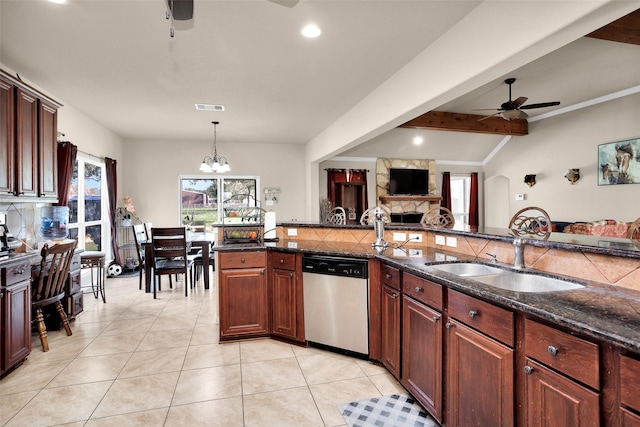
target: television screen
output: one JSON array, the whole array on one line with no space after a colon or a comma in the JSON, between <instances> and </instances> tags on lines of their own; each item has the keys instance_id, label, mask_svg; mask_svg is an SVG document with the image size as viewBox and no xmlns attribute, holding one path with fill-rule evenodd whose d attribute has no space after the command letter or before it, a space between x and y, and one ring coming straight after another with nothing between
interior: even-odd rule
<instances>
[{"instance_id":1,"label":"television screen","mask_svg":"<svg viewBox=\"0 0 640 427\"><path fill-rule=\"evenodd\" d=\"M389 168L389 195L427 195L429 192L429 171L425 169L409 169Z\"/></svg>"}]
</instances>

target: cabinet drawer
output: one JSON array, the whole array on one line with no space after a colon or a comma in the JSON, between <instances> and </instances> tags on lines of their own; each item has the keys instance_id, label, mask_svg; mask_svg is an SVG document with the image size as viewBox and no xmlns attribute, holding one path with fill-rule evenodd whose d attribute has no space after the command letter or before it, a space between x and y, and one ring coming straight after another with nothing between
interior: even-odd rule
<instances>
[{"instance_id":1,"label":"cabinet drawer","mask_svg":"<svg viewBox=\"0 0 640 427\"><path fill-rule=\"evenodd\" d=\"M66 294L69 295L79 292L81 289L81 275L80 271L76 271L70 273L66 283Z\"/></svg>"},{"instance_id":2,"label":"cabinet drawer","mask_svg":"<svg viewBox=\"0 0 640 427\"><path fill-rule=\"evenodd\" d=\"M2 269L2 285L7 287L24 280L29 280L31 276L31 267L29 261L26 262L9 266Z\"/></svg>"},{"instance_id":3,"label":"cabinet drawer","mask_svg":"<svg viewBox=\"0 0 640 427\"><path fill-rule=\"evenodd\" d=\"M599 350L598 345L539 323L529 319L525 319L525 337L524 342L526 355L595 389L599 389Z\"/></svg>"},{"instance_id":4,"label":"cabinet drawer","mask_svg":"<svg viewBox=\"0 0 640 427\"><path fill-rule=\"evenodd\" d=\"M449 316L453 317L464 323L512 347L514 344L514 316L512 312L498 307L470 296L449 289L448 298L448 310Z\"/></svg>"},{"instance_id":5,"label":"cabinet drawer","mask_svg":"<svg viewBox=\"0 0 640 427\"><path fill-rule=\"evenodd\" d=\"M638 393L638 386L640 383L640 361L631 358L626 356L620 356L620 395L621 403L637 411L640 411L640 393Z\"/></svg>"},{"instance_id":6,"label":"cabinet drawer","mask_svg":"<svg viewBox=\"0 0 640 427\"><path fill-rule=\"evenodd\" d=\"M392 267L382 263L381 270L381 279L384 284L393 288L399 291L401 289L400 274L400 269Z\"/></svg>"},{"instance_id":7,"label":"cabinet drawer","mask_svg":"<svg viewBox=\"0 0 640 427\"><path fill-rule=\"evenodd\" d=\"M72 258L71 263L69 269L70 272L74 272L80 270L81 268L81 253L76 253Z\"/></svg>"},{"instance_id":8,"label":"cabinet drawer","mask_svg":"<svg viewBox=\"0 0 640 427\"><path fill-rule=\"evenodd\" d=\"M422 278L409 274L404 273L402 281L402 289L403 293L438 310L442 310L443 302L443 291L441 286Z\"/></svg>"},{"instance_id":9,"label":"cabinet drawer","mask_svg":"<svg viewBox=\"0 0 640 427\"><path fill-rule=\"evenodd\" d=\"M288 270L295 270L295 254L291 253L271 252L269 256L270 256L270 265L272 268L276 268Z\"/></svg>"},{"instance_id":10,"label":"cabinet drawer","mask_svg":"<svg viewBox=\"0 0 640 427\"><path fill-rule=\"evenodd\" d=\"M219 263L221 269L250 268L257 267L266 267L266 252L263 251L259 252L247 251L245 252L219 252Z\"/></svg>"},{"instance_id":11,"label":"cabinet drawer","mask_svg":"<svg viewBox=\"0 0 640 427\"><path fill-rule=\"evenodd\" d=\"M78 293L74 294L67 297L67 314L72 317L74 317L83 311L83 292Z\"/></svg>"}]
</instances>

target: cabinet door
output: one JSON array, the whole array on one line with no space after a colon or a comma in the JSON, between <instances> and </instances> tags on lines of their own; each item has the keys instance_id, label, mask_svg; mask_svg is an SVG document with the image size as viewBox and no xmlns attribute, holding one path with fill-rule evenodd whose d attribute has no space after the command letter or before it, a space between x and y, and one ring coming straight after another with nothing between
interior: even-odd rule
<instances>
[{"instance_id":1,"label":"cabinet door","mask_svg":"<svg viewBox=\"0 0 640 427\"><path fill-rule=\"evenodd\" d=\"M40 197L57 197L57 108L49 104L44 101L40 101L39 116L39 125L38 154L39 166L38 185Z\"/></svg>"},{"instance_id":2,"label":"cabinet door","mask_svg":"<svg viewBox=\"0 0 640 427\"><path fill-rule=\"evenodd\" d=\"M265 268L249 268L245 269L238 269L220 270L219 280L220 316L220 340L228 339L268 335L269 331L268 325L269 323Z\"/></svg>"},{"instance_id":3,"label":"cabinet door","mask_svg":"<svg viewBox=\"0 0 640 427\"><path fill-rule=\"evenodd\" d=\"M600 425L599 394L537 363L526 357L526 402L525 409L527 413L527 427L546 426L550 425L562 427L594 427Z\"/></svg>"},{"instance_id":4,"label":"cabinet door","mask_svg":"<svg viewBox=\"0 0 640 427\"><path fill-rule=\"evenodd\" d=\"M0 171L0 194L13 194L15 182L14 163L14 86L9 82L0 78Z\"/></svg>"},{"instance_id":5,"label":"cabinet door","mask_svg":"<svg viewBox=\"0 0 640 427\"><path fill-rule=\"evenodd\" d=\"M640 427L640 416L637 415L623 408L621 409L622 419L622 427Z\"/></svg>"},{"instance_id":6,"label":"cabinet door","mask_svg":"<svg viewBox=\"0 0 640 427\"><path fill-rule=\"evenodd\" d=\"M37 154L38 144L38 134L37 130L38 120L38 99L27 92L17 88L16 121L16 155L17 195L36 196L38 156Z\"/></svg>"},{"instance_id":7,"label":"cabinet door","mask_svg":"<svg viewBox=\"0 0 640 427\"><path fill-rule=\"evenodd\" d=\"M2 309L2 322L3 326L2 331L2 351L3 353L1 371L4 372L23 360L29 355L31 348L31 309L30 286L29 281L24 281L5 289L3 294Z\"/></svg>"},{"instance_id":8,"label":"cabinet door","mask_svg":"<svg viewBox=\"0 0 640 427\"><path fill-rule=\"evenodd\" d=\"M402 323L402 377L401 382L406 388L439 422L442 418L442 327L441 314L404 295L402 307L403 318Z\"/></svg>"},{"instance_id":9,"label":"cabinet door","mask_svg":"<svg viewBox=\"0 0 640 427\"><path fill-rule=\"evenodd\" d=\"M299 294L295 271L280 269L272 269L271 281L272 299L272 333L275 335L299 341L305 340L301 334L298 319L300 315Z\"/></svg>"},{"instance_id":10,"label":"cabinet door","mask_svg":"<svg viewBox=\"0 0 640 427\"><path fill-rule=\"evenodd\" d=\"M396 378L400 378L400 336L401 296L400 292L386 285L383 286L381 306L382 310L382 336L381 340L382 360L383 364Z\"/></svg>"},{"instance_id":11,"label":"cabinet door","mask_svg":"<svg viewBox=\"0 0 640 427\"><path fill-rule=\"evenodd\" d=\"M513 379L514 353L512 349L454 320L450 320L447 324L448 331L447 372L447 417L446 424L450 426L476 426L509 427L514 425L514 390Z\"/></svg>"}]
</instances>

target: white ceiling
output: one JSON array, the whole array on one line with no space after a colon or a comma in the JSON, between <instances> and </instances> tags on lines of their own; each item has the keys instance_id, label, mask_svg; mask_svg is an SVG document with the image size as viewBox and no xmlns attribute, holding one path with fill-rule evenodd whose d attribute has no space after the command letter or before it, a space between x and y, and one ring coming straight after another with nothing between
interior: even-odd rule
<instances>
[{"instance_id":1,"label":"white ceiling","mask_svg":"<svg viewBox=\"0 0 640 427\"><path fill-rule=\"evenodd\" d=\"M220 121L217 140L226 142L285 143L304 144L312 139L467 15L480 1L321 1L301 0L292 8L265 0L195 0L193 21L177 22L175 38L170 38L164 0L71 0L61 7L42 0L0 0L0 62L58 99L76 108L125 139L211 140L213 119ZM437 109L443 111L471 113L474 108L495 108L508 99L508 87L501 82L507 77L517 77L512 97L528 96L528 103L561 100L560 108L640 84L640 46L590 39L581 39ZM468 161L480 161L503 137L464 134L478 150L459 150L469 154ZM313 20L324 29L321 38L310 40L299 36L300 27ZM195 111L194 103L224 104L226 112ZM379 154L362 146L353 150L375 157ZM554 110L549 108L529 111L530 116ZM396 144L395 151L401 153L406 148ZM408 131L395 129L389 135Z\"/></svg>"}]
</instances>

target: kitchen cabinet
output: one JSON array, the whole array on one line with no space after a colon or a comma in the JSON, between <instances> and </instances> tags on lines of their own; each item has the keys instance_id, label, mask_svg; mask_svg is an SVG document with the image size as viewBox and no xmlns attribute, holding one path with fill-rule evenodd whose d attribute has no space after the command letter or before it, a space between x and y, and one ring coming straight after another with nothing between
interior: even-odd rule
<instances>
[{"instance_id":1,"label":"kitchen cabinet","mask_svg":"<svg viewBox=\"0 0 640 427\"><path fill-rule=\"evenodd\" d=\"M271 251L268 256L269 260L269 288L271 311L271 332L273 336L304 343L304 317L303 313L304 305L302 289L300 257L293 253Z\"/></svg>"},{"instance_id":2,"label":"kitchen cabinet","mask_svg":"<svg viewBox=\"0 0 640 427\"><path fill-rule=\"evenodd\" d=\"M54 202L57 198L57 111L59 104L6 74L0 71L0 103L3 108L0 117L0 194L4 199L15 197L47 199Z\"/></svg>"},{"instance_id":3,"label":"kitchen cabinet","mask_svg":"<svg viewBox=\"0 0 640 427\"><path fill-rule=\"evenodd\" d=\"M446 356L446 393L447 399L446 426L513 426L515 402L514 395L514 352L513 348L514 332L513 313L488 303L450 289L448 295L448 311L450 317L446 324L447 331L446 338L447 351Z\"/></svg>"},{"instance_id":4,"label":"kitchen cabinet","mask_svg":"<svg viewBox=\"0 0 640 427\"><path fill-rule=\"evenodd\" d=\"M1 282L0 287L0 333L2 345L0 349L0 376L23 361L30 354L31 348L31 299L30 288L31 268L29 260L5 266L0 269Z\"/></svg>"},{"instance_id":5,"label":"kitchen cabinet","mask_svg":"<svg viewBox=\"0 0 640 427\"><path fill-rule=\"evenodd\" d=\"M638 386L640 383L640 361L625 355L620 356L619 381L620 411L623 427L640 427L640 400L640 395L638 392Z\"/></svg>"},{"instance_id":6,"label":"kitchen cabinet","mask_svg":"<svg viewBox=\"0 0 640 427\"><path fill-rule=\"evenodd\" d=\"M73 257L69 269L69 276L65 284L66 302L66 312L69 317L73 318L83 311L83 295L81 281L81 252L76 252Z\"/></svg>"},{"instance_id":7,"label":"kitchen cabinet","mask_svg":"<svg viewBox=\"0 0 640 427\"><path fill-rule=\"evenodd\" d=\"M395 377L399 379L401 374L400 367L401 360L400 353L400 349L401 331L400 327L401 317L401 293L400 270L382 263L381 268L382 291L381 304L381 347L382 363Z\"/></svg>"},{"instance_id":8,"label":"kitchen cabinet","mask_svg":"<svg viewBox=\"0 0 640 427\"><path fill-rule=\"evenodd\" d=\"M431 414L440 423L442 419L442 394L443 390L442 379L443 336L442 307L442 286L404 272L402 282L403 293L402 312L402 368L401 383Z\"/></svg>"},{"instance_id":9,"label":"kitchen cabinet","mask_svg":"<svg viewBox=\"0 0 640 427\"><path fill-rule=\"evenodd\" d=\"M220 319L220 341L244 338L269 336L269 317L268 298L266 274L266 251L225 251L219 253L219 283Z\"/></svg>"},{"instance_id":10,"label":"kitchen cabinet","mask_svg":"<svg viewBox=\"0 0 640 427\"><path fill-rule=\"evenodd\" d=\"M526 360L524 371L526 375L525 386L526 405L524 407L526 414L527 426L548 426L549 420L553 420L554 425L570 427L600 426L600 395L598 391L600 380L599 350L598 345L529 319L525 319L524 343Z\"/></svg>"}]
</instances>

